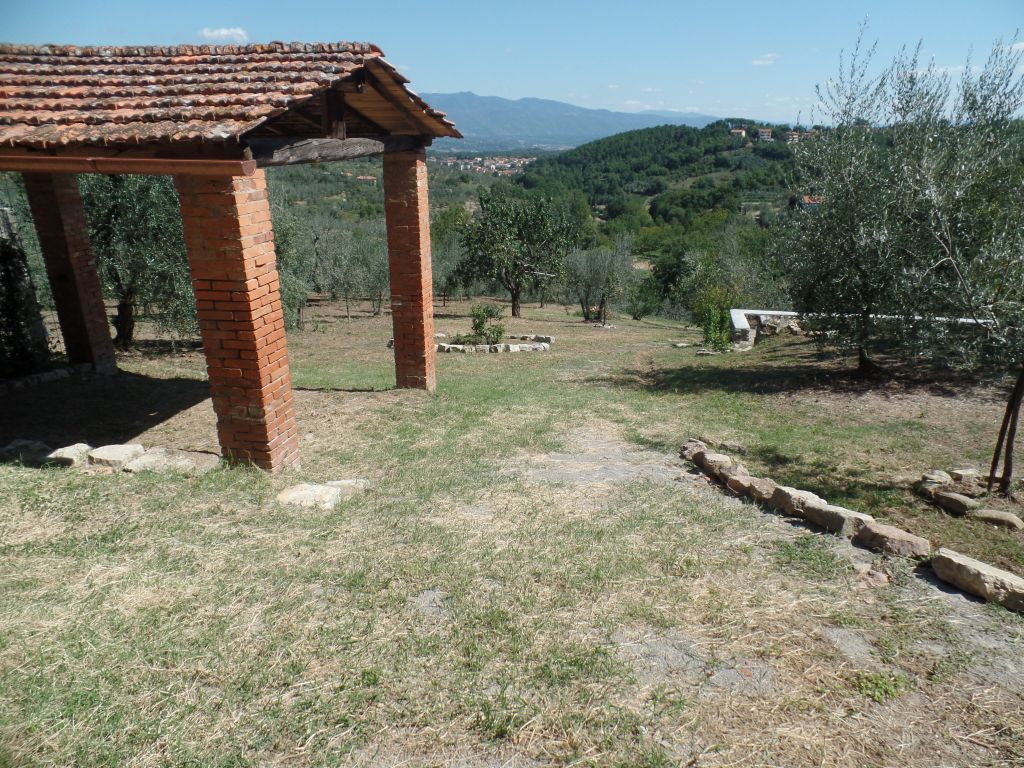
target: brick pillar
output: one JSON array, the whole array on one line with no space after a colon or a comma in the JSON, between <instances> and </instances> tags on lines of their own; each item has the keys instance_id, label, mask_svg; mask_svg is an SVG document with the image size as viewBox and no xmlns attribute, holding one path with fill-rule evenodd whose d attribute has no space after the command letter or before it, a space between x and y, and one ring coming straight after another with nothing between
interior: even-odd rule
<instances>
[{"instance_id":1,"label":"brick pillar","mask_svg":"<svg viewBox=\"0 0 1024 768\"><path fill-rule=\"evenodd\" d=\"M72 174L24 173L23 177L55 304L68 358L72 364L91 364L99 372L112 372L116 367L114 349L110 334L96 263L91 251L86 220L76 176Z\"/></svg>"},{"instance_id":2,"label":"brick pillar","mask_svg":"<svg viewBox=\"0 0 1024 768\"><path fill-rule=\"evenodd\" d=\"M385 153L383 177L394 333L394 348L397 386L401 388L419 388L433 391L435 387L435 356L427 170L424 150Z\"/></svg>"},{"instance_id":3,"label":"brick pillar","mask_svg":"<svg viewBox=\"0 0 1024 768\"><path fill-rule=\"evenodd\" d=\"M205 355L222 452L227 459L273 471L298 463L297 432L269 204L264 173L261 169L252 177L217 177L175 176L178 191Z\"/></svg>"}]
</instances>

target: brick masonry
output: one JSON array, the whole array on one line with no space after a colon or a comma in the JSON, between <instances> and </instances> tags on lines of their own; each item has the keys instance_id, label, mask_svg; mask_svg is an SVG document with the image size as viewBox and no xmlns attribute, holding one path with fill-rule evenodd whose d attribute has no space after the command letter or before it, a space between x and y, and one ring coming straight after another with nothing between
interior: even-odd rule
<instances>
[{"instance_id":1,"label":"brick masonry","mask_svg":"<svg viewBox=\"0 0 1024 768\"><path fill-rule=\"evenodd\" d=\"M45 174L25 173L23 177L55 304L68 358L72 364L90 364L99 372L112 372L117 366L95 260L91 251L86 220L76 176L72 174Z\"/></svg>"},{"instance_id":2,"label":"brick masonry","mask_svg":"<svg viewBox=\"0 0 1024 768\"><path fill-rule=\"evenodd\" d=\"M390 275L396 375L397 386L401 388L419 388L433 391L435 387L435 352L427 169L424 150L385 153L383 175Z\"/></svg>"},{"instance_id":3,"label":"brick masonry","mask_svg":"<svg viewBox=\"0 0 1024 768\"><path fill-rule=\"evenodd\" d=\"M253 177L174 177L179 197L204 349L222 452L230 460L276 471L298 463L297 433L269 203L264 172L260 169Z\"/></svg>"}]
</instances>

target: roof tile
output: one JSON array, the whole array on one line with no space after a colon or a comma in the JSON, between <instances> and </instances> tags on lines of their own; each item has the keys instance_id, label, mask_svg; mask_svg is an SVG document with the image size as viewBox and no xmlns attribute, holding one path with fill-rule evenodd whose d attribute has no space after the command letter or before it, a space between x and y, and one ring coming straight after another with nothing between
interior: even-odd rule
<instances>
[{"instance_id":1,"label":"roof tile","mask_svg":"<svg viewBox=\"0 0 1024 768\"><path fill-rule=\"evenodd\" d=\"M401 84L407 81L385 61L379 47L366 43L273 43L213 46L191 45L153 47L44 45L36 46L0 44L0 147L44 148L49 147L232 140L375 62ZM406 88L412 106L437 123L437 135L459 135L450 122Z\"/></svg>"}]
</instances>

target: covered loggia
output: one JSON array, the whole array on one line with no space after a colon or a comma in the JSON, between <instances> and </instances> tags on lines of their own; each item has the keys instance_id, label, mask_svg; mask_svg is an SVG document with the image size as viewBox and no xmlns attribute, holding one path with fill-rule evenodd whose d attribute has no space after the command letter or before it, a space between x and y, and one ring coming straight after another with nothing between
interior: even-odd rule
<instances>
[{"instance_id":1,"label":"covered loggia","mask_svg":"<svg viewBox=\"0 0 1024 768\"><path fill-rule=\"evenodd\" d=\"M372 44L271 43L236 46L115 47L0 45L0 171L22 172L69 358L107 372L115 367L114 352L76 179L80 173L173 175L178 194L220 444L225 457L275 471L298 462L298 447L285 333L264 167L382 155L397 386L433 390L435 381L427 176L424 150L435 137L460 137L453 125L404 86L406 81Z\"/></svg>"}]
</instances>

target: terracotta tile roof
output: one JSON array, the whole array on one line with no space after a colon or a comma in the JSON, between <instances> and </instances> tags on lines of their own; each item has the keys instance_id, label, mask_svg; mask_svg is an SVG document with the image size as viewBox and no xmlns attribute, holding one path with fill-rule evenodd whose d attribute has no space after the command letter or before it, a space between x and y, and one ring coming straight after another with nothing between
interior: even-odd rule
<instances>
[{"instance_id":1,"label":"terracotta tile roof","mask_svg":"<svg viewBox=\"0 0 1024 768\"><path fill-rule=\"evenodd\" d=\"M215 46L127 47L32 46L0 44L0 147L46 148L129 145L151 143L222 141L236 138L371 65L375 72L385 72L403 90L411 109L418 110L429 126L436 124L435 135L458 135L451 123L402 85L407 82L384 58L378 46L365 43L277 43Z\"/></svg>"}]
</instances>

